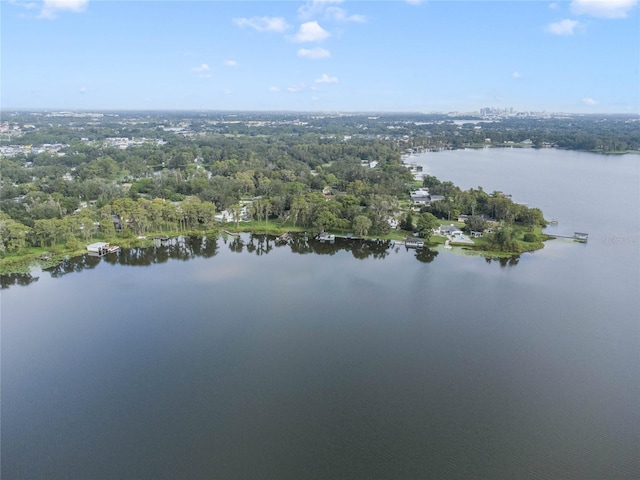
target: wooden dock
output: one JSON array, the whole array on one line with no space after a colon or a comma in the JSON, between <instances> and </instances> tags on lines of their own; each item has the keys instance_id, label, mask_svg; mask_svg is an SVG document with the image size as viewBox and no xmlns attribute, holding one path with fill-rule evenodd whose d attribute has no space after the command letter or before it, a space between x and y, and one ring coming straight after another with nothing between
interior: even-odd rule
<instances>
[{"instance_id":1,"label":"wooden dock","mask_svg":"<svg viewBox=\"0 0 640 480\"><path fill-rule=\"evenodd\" d=\"M575 233L571 236L565 235L560 235L544 233L546 235L553 238L563 238L572 239L575 241L582 243L587 243L588 239L588 233L580 232L573 232Z\"/></svg>"}]
</instances>

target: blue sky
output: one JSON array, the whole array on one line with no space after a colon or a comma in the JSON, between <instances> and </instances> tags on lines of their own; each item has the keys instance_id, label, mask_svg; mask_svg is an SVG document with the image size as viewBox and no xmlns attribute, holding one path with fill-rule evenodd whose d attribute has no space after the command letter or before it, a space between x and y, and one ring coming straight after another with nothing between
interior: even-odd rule
<instances>
[{"instance_id":1,"label":"blue sky","mask_svg":"<svg viewBox=\"0 0 640 480\"><path fill-rule=\"evenodd\" d=\"M478 110L483 107L512 108L519 111L543 111L593 113L640 113L640 23L638 0L496 1L289 1L206 1L1 0L1 107L35 109L185 109L216 110L393 111L438 112Z\"/></svg>"}]
</instances>

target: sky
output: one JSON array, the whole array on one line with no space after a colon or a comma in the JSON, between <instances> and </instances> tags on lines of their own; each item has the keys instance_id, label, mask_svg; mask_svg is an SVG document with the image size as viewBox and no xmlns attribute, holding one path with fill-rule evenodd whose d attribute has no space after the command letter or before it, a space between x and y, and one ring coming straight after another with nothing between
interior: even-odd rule
<instances>
[{"instance_id":1,"label":"sky","mask_svg":"<svg viewBox=\"0 0 640 480\"><path fill-rule=\"evenodd\" d=\"M304 1L120 0L0 0L0 109L97 110L204 110L362 112L473 112L485 107L541 112L606 113L640 114L640 21L638 0L493 1L409 0L368 1L314 0Z\"/></svg>"}]
</instances>

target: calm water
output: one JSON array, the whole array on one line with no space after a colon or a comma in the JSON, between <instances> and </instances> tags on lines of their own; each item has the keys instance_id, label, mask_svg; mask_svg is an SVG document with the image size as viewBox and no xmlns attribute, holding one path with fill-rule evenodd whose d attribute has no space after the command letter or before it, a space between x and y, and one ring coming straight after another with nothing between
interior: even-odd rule
<instances>
[{"instance_id":1,"label":"calm water","mask_svg":"<svg viewBox=\"0 0 640 480\"><path fill-rule=\"evenodd\" d=\"M416 260L415 252L382 244L365 247L357 243L333 246L299 242L293 246L278 246L266 238L186 240L153 249L127 251L109 258L81 258L2 290L2 445L2 478L101 479L217 478L221 479L636 478L640 475L640 363L639 156L609 157L557 151L493 150L448 152L418 156L428 172L463 186L502 190L557 219L556 233L590 232L589 244L551 241L544 250L502 263L444 252L426 253Z\"/></svg>"}]
</instances>

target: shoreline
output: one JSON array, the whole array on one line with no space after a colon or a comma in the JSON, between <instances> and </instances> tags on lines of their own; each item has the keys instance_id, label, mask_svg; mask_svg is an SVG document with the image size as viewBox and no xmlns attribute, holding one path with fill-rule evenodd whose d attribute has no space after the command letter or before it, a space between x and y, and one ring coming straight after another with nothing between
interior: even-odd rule
<instances>
[{"instance_id":1,"label":"shoreline","mask_svg":"<svg viewBox=\"0 0 640 480\"><path fill-rule=\"evenodd\" d=\"M143 238L126 238L104 239L104 241L126 249L135 248L148 248L153 246L156 238L164 238L172 240L184 236L193 236L200 237L213 236L217 238L225 235L234 236L242 234L263 235L271 236L274 240L286 233L304 234L308 232L300 227L258 226L250 228L235 228L234 226L226 225L214 230L204 231L166 232ZM54 267L69 259L80 257L89 253L85 247L69 249L59 246L48 248L35 248L33 252L16 255L0 260L0 276L30 273L35 267L44 270ZM553 238L541 233L539 242L530 244L532 248L517 252L513 251L507 251L485 250L469 244L452 242L450 246L469 252L473 252L473 256L480 256L492 259L517 257L524 253L531 253L544 248L544 242ZM408 238L409 232L400 231L405 235L399 233L378 237L355 237L350 239L367 242L390 241L396 244L406 246L404 241ZM446 237L433 235L426 240L423 248L440 250L445 245ZM347 237L339 232L336 237L346 241Z\"/></svg>"}]
</instances>

